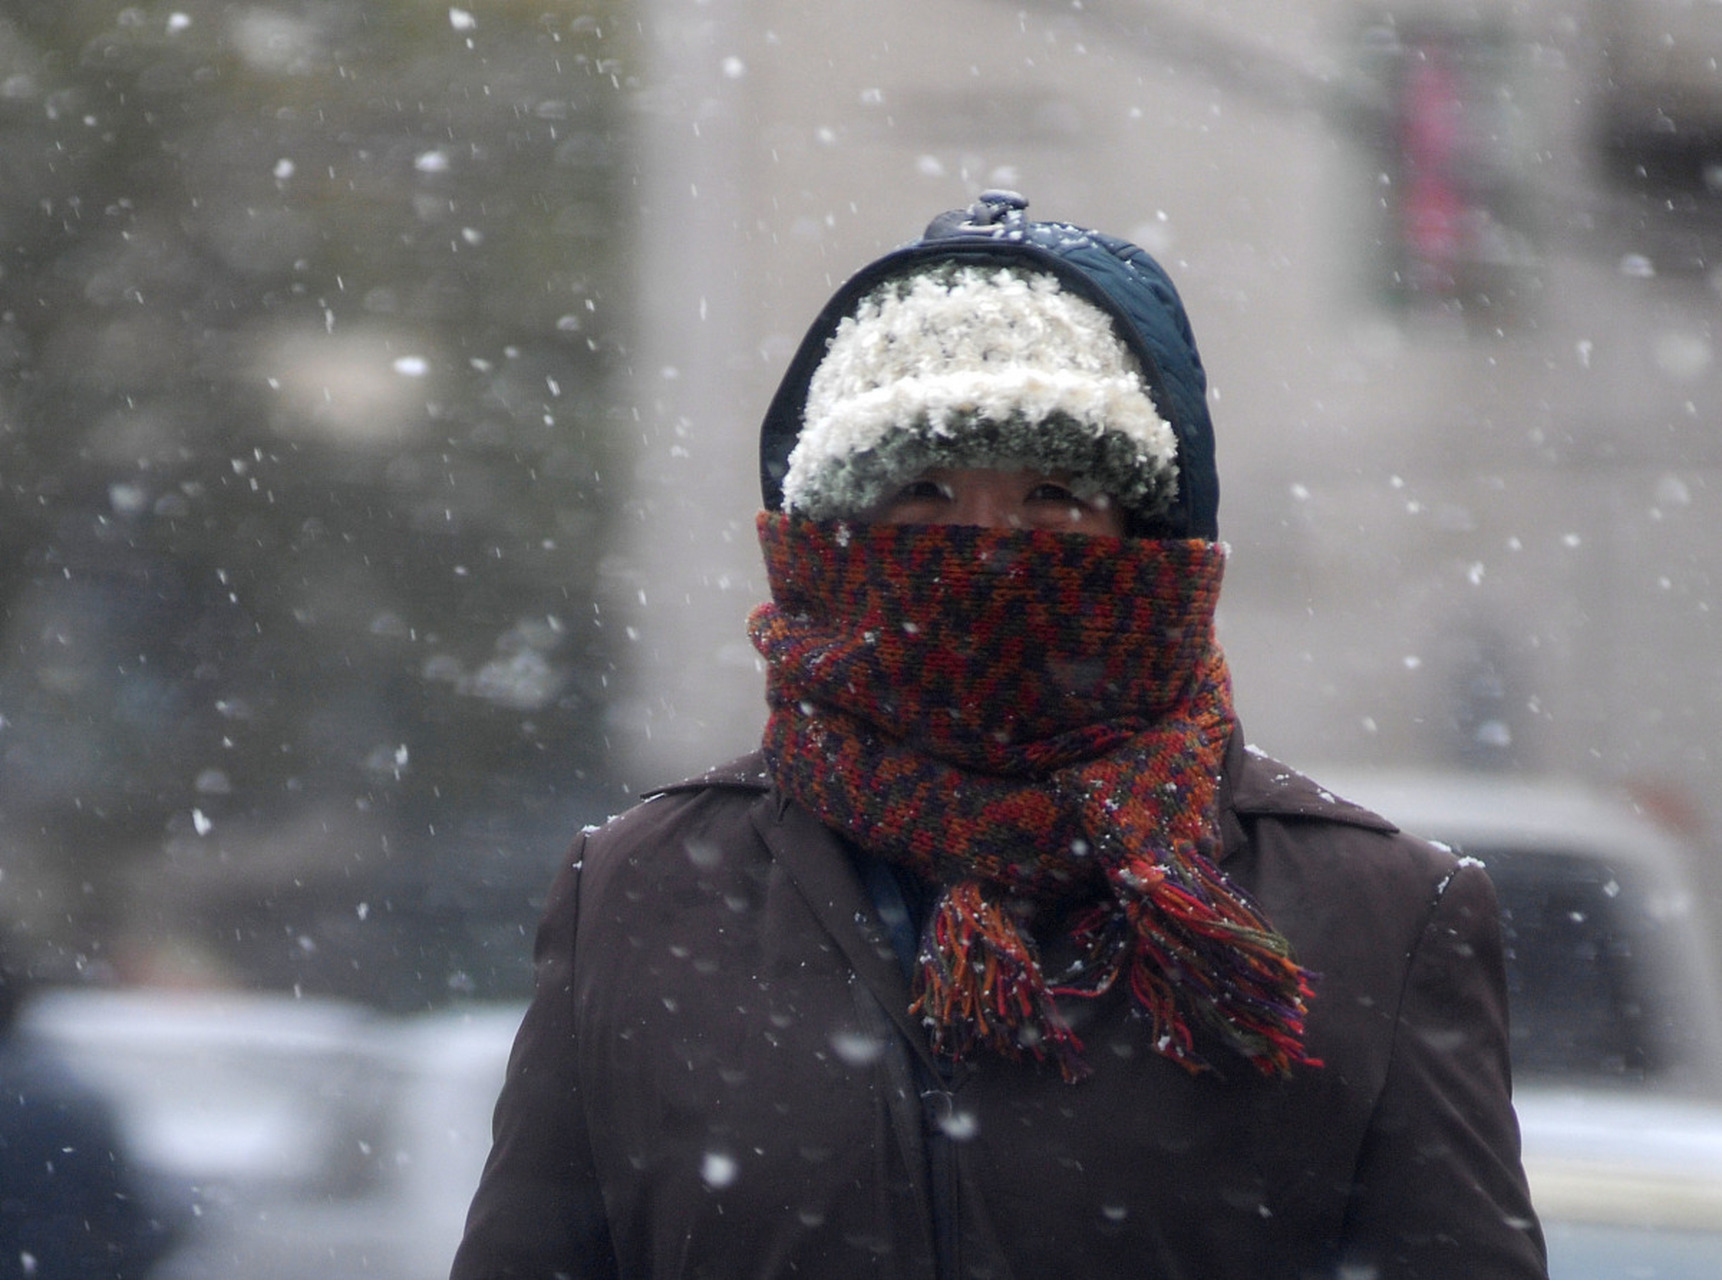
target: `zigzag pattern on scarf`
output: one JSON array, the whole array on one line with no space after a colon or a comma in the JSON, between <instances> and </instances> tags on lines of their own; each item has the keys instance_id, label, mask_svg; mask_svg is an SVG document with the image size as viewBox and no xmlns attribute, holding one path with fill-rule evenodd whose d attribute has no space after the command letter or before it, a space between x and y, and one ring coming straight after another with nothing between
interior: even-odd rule
<instances>
[{"instance_id":1,"label":"zigzag pattern on scarf","mask_svg":"<svg viewBox=\"0 0 1722 1280\"><path fill-rule=\"evenodd\" d=\"M1228 673L1212 627L1225 555L1216 544L938 526L859 526L763 512L758 524L774 599L753 612L749 634L767 662L770 714L762 747L779 788L873 854L907 867L939 891L923 937L913 1005L937 1050L960 1059L979 1049L1050 1060L1073 1082L1086 1074L1081 1044L1058 1010L1057 998L1096 997L1124 976L1135 1008L1150 1021L1155 1050L1196 1073L1209 1068L1197 1037L1210 1036L1269 1075L1310 1063L1302 1045L1310 979L1259 909L1217 866L1217 776L1233 720ZM1083 958L1076 975L1049 982L1012 902L1083 904L1072 936Z\"/></svg>"}]
</instances>

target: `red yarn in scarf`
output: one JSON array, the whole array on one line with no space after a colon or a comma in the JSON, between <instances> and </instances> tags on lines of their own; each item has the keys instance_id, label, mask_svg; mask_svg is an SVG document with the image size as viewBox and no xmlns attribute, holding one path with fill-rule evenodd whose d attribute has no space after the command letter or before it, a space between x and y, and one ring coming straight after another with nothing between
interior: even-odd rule
<instances>
[{"instance_id":1,"label":"red yarn in scarf","mask_svg":"<svg viewBox=\"0 0 1722 1280\"><path fill-rule=\"evenodd\" d=\"M1123 975L1137 1009L1150 1020L1156 1050L1196 1072L1208 1067L1195 1042L1201 1028L1269 1075L1309 1062L1302 1043L1309 978L1255 904L1218 869L1218 769L1234 723L1228 671L1212 630L1225 555L1217 544L949 526L870 526L762 512L758 525L774 600L754 610L749 633L767 662L770 714L762 746L779 788L871 853L908 868L940 889L923 937L914 1003L939 1051L961 1059L977 1048L1053 1059L1071 1081L1086 1075L1081 1049L1054 998L1099 995ZM1073 938L1086 957L1079 983L1049 984L1011 902L1083 904Z\"/></svg>"}]
</instances>

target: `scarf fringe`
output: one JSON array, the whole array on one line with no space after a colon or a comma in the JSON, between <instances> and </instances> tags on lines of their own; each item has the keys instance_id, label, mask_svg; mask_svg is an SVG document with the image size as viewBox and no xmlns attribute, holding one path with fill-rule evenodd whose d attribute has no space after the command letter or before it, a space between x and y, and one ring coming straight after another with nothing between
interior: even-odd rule
<instances>
[{"instance_id":1,"label":"scarf fringe","mask_svg":"<svg viewBox=\"0 0 1722 1280\"><path fill-rule=\"evenodd\" d=\"M979 1045L1011 1058L1021 1058L1026 1051L1038 1060L1054 1060L1066 1082L1075 1083L1090 1074L1082 1058L1082 1044L1060 1015L1030 943L1008 913L988 898L977 881L965 879L941 894L929 919L921 948L918 994L909 1011L924 1018L934 1050L960 1061Z\"/></svg>"},{"instance_id":2,"label":"scarf fringe","mask_svg":"<svg viewBox=\"0 0 1722 1280\"><path fill-rule=\"evenodd\" d=\"M1054 1061L1067 1083L1089 1076L1082 1043L1057 1009L1056 998L1102 996L1124 973L1135 1010L1149 1022L1155 1050L1195 1076L1214 1069L1196 1047L1197 1027L1215 1036L1265 1076L1289 1076L1294 1065L1323 1066L1304 1050L1305 1018L1314 976L1293 960L1288 943L1245 903L1228 894L1208 895L1175 881L1164 868L1135 858L1114 875L1124 901L1093 909L1077 921L1072 937L1088 958L1075 972L1095 975L1089 984L1047 982L1030 941L1016 921L973 880L956 883L937 900L924 934L912 1013L922 1016L935 1050L959 1061L981 1046L1008 1057ZM1205 858L1189 860L1202 879L1221 883L1220 874Z\"/></svg>"},{"instance_id":3,"label":"scarf fringe","mask_svg":"<svg viewBox=\"0 0 1722 1280\"><path fill-rule=\"evenodd\" d=\"M1267 1076L1289 1076L1294 1065L1322 1066L1304 1050L1305 1020L1314 975L1294 961L1289 944L1248 901L1234 892L1210 860L1193 854L1175 864L1190 877L1186 884L1168 874L1167 869L1134 857L1113 871L1114 882L1128 886L1120 896L1135 939L1128 976L1135 1007L1150 1019L1158 1051L1196 1074L1211 1068L1195 1048L1191 1017Z\"/></svg>"}]
</instances>

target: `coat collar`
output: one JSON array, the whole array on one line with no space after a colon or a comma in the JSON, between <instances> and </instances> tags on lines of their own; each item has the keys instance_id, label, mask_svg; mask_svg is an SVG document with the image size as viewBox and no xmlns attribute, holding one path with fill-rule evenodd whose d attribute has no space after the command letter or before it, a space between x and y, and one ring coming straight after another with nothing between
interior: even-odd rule
<instances>
[{"instance_id":1,"label":"coat collar","mask_svg":"<svg viewBox=\"0 0 1722 1280\"><path fill-rule=\"evenodd\" d=\"M808 811L777 792L760 753L756 751L718 765L698 776L648 794L659 795L722 787L755 794L750 821L769 851L859 979L936 1080L940 1069L931 1056L926 1037L909 1016L910 990L890 944L875 921L873 906L839 835ZM1219 797L1223 863L1249 843L1249 822L1262 817L1322 820L1389 833L1398 830L1390 821L1334 795L1303 775L1246 744L1241 728L1234 729L1223 761Z\"/></svg>"},{"instance_id":2,"label":"coat collar","mask_svg":"<svg viewBox=\"0 0 1722 1280\"><path fill-rule=\"evenodd\" d=\"M649 799L656 796L697 790L712 787L726 787L756 791L771 790L772 782L761 752L756 750L712 767L702 774L644 793L642 799Z\"/></svg>"},{"instance_id":3,"label":"coat collar","mask_svg":"<svg viewBox=\"0 0 1722 1280\"><path fill-rule=\"evenodd\" d=\"M1246 743L1241 725L1231 735L1223 762L1219 799L1222 834L1222 861L1234 855L1247 841L1245 822L1258 817L1312 818L1388 833L1399 830L1393 823L1358 805L1338 797L1308 777ZM757 750L714 767L703 774L649 794L665 794L711 787L726 787L761 792L771 791L773 784L761 754ZM833 837L834 852L848 868ZM780 813L787 807L779 803Z\"/></svg>"},{"instance_id":4,"label":"coat collar","mask_svg":"<svg viewBox=\"0 0 1722 1280\"><path fill-rule=\"evenodd\" d=\"M838 835L802 806L773 797L755 804L751 820L777 865L782 868L890 1022L937 1079L938 1068L924 1035L908 1013L912 993L890 942L876 921L874 905Z\"/></svg>"},{"instance_id":5,"label":"coat collar","mask_svg":"<svg viewBox=\"0 0 1722 1280\"><path fill-rule=\"evenodd\" d=\"M777 793L760 753L753 752L717 766L700 775L649 794L658 795L712 788L728 788L757 793L751 821L773 858L809 906L821 926L908 1044L915 1046L936 1079L938 1068L926 1046L926 1038L907 1013L912 994L890 943L874 919L874 907L839 836L810 812Z\"/></svg>"},{"instance_id":6,"label":"coat collar","mask_svg":"<svg viewBox=\"0 0 1722 1280\"><path fill-rule=\"evenodd\" d=\"M1261 817L1319 819L1386 833L1397 832L1397 825L1358 805L1334 795L1313 780L1246 743L1241 726L1234 729L1223 763L1219 802L1222 834L1222 862L1236 854L1247 842L1246 821Z\"/></svg>"}]
</instances>

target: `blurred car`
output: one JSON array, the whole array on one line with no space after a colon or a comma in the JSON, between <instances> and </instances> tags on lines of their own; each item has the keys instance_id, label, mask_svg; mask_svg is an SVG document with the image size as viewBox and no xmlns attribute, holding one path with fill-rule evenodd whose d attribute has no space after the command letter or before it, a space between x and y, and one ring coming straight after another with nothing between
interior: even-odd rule
<instances>
[{"instance_id":1,"label":"blurred car","mask_svg":"<svg viewBox=\"0 0 1722 1280\"><path fill-rule=\"evenodd\" d=\"M351 1004L274 995L71 990L43 993L28 1011L28 1031L55 1046L81 1076L114 1099L134 1161L183 1206L190 1228L181 1247L152 1274L158 1280L444 1280L488 1146L490 1116L521 1005L482 1006L402 1019L383 1017Z\"/></svg>"},{"instance_id":2,"label":"blurred car","mask_svg":"<svg viewBox=\"0 0 1722 1280\"><path fill-rule=\"evenodd\" d=\"M1722 1273L1722 1021L1710 925L1692 888L1692 852L1621 797L1577 784L1477 774L1366 772L1311 770L1332 791L1485 864L1500 899L1506 954L1516 1101L1533 1195L1549 1241L1551 1280L1713 1280Z\"/></svg>"}]
</instances>

